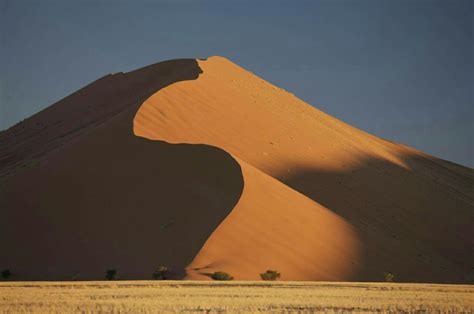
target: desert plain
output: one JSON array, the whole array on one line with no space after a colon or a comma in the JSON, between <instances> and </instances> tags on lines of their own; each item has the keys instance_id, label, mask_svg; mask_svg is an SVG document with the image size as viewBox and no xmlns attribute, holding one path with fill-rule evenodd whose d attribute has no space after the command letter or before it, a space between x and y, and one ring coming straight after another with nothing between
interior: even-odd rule
<instances>
[{"instance_id":1,"label":"desert plain","mask_svg":"<svg viewBox=\"0 0 474 314\"><path fill-rule=\"evenodd\" d=\"M94 282L16 282L0 284L0 313L89 313L93 312L114 313L254 313L262 312L269 313L342 313L346 312L361 313L471 313L474 309L474 287L469 285L410 284L390 283L300 282L259 282L245 281L223 282L191 281L117 281L111 282L98 281Z\"/></svg>"}]
</instances>

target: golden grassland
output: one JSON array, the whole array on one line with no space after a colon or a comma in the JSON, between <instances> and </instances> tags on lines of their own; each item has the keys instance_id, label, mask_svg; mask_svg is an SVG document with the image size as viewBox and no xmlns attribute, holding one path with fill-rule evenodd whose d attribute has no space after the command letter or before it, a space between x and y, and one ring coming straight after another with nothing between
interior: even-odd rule
<instances>
[{"instance_id":1,"label":"golden grassland","mask_svg":"<svg viewBox=\"0 0 474 314\"><path fill-rule=\"evenodd\" d=\"M347 283L325 282L257 282L243 281L221 282L191 281L96 281L92 282L8 282L0 283L0 313L22 313L26 312L43 313L97 312L136 313L144 312L163 313L202 312L209 313L230 312L235 313L274 312L284 313L307 312L399 312L416 313L420 312L469 313L474 312L474 285L413 284L389 283Z\"/></svg>"}]
</instances>

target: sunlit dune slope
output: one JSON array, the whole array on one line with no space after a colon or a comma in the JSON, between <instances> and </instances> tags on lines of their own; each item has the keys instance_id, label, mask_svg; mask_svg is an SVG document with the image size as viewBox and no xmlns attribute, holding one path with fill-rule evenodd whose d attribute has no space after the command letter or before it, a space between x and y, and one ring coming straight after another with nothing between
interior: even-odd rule
<instances>
[{"instance_id":1,"label":"sunlit dune slope","mask_svg":"<svg viewBox=\"0 0 474 314\"><path fill-rule=\"evenodd\" d=\"M385 272L393 272L401 281L464 282L472 270L474 241L473 170L441 160L405 146L383 140L352 127L310 106L291 94L257 77L222 57L213 57L198 63L204 73L196 80L176 83L157 92L141 106L134 119L134 132L138 136L175 143L202 143L222 148L240 161L244 177L244 190L239 202L232 212L211 236L188 269L190 278L218 269L228 271L238 278L258 278L257 269L278 268L290 279L338 279L381 280ZM328 210L337 215L329 215Z\"/></svg>"},{"instance_id":2,"label":"sunlit dune slope","mask_svg":"<svg viewBox=\"0 0 474 314\"><path fill-rule=\"evenodd\" d=\"M243 280L260 279L259 274L268 269L276 269L282 273L282 280L350 280L360 267L359 252L360 244L352 227L337 215L308 198L241 160L238 160L244 177L244 189L239 202L230 214L213 234L195 259L187 268L189 279L208 279L208 275L216 271L224 270Z\"/></svg>"}]
</instances>

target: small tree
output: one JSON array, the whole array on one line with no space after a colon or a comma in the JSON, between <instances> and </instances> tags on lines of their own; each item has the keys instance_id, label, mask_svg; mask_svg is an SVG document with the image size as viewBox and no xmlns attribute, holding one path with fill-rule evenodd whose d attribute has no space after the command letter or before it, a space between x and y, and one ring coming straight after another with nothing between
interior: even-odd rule
<instances>
[{"instance_id":1,"label":"small tree","mask_svg":"<svg viewBox=\"0 0 474 314\"><path fill-rule=\"evenodd\" d=\"M394 274L390 272L388 272L384 274L384 278L385 282L393 282L395 278Z\"/></svg>"},{"instance_id":2,"label":"small tree","mask_svg":"<svg viewBox=\"0 0 474 314\"><path fill-rule=\"evenodd\" d=\"M169 269L168 267L164 266L159 266L157 270L152 274L152 278L156 280L164 280L168 279Z\"/></svg>"},{"instance_id":3,"label":"small tree","mask_svg":"<svg viewBox=\"0 0 474 314\"><path fill-rule=\"evenodd\" d=\"M269 281L273 281L279 279L281 275L278 271L274 270L268 270L264 273L261 273L260 276L263 280Z\"/></svg>"},{"instance_id":4,"label":"small tree","mask_svg":"<svg viewBox=\"0 0 474 314\"><path fill-rule=\"evenodd\" d=\"M107 280L115 280L117 272L117 270L115 269L108 269L106 272L106 276L105 276Z\"/></svg>"},{"instance_id":5,"label":"small tree","mask_svg":"<svg viewBox=\"0 0 474 314\"><path fill-rule=\"evenodd\" d=\"M1 272L1 276L3 280L8 280L11 276L12 274L10 270L8 269L6 269Z\"/></svg>"},{"instance_id":6,"label":"small tree","mask_svg":"<svg viewBox=\"0 0 474 314\"><path fill-rule=\"evenodd\" d=\"M222 272L214 272L211 276L211 278L215 280L224 281L233 280L234 278L230 275L228 273Z\"/></svg>"}]
</instances>

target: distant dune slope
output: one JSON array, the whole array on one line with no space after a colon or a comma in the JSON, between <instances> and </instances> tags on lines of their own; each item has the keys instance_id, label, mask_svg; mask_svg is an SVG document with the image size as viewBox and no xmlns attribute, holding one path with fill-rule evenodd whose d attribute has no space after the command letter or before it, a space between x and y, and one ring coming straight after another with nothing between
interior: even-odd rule
<instances>
[{"instance_id":1,"label":"distant dune slope","mask_svg":"<svg viewBox=\"0 0 474 314\"><path fill-rule=\"evenodd\" d=\"M474 171L407 147L378 138L348 125L320 111L285 91L259 78L222 57L212 57L207 60L176 60L159 63L135 71L105 76L30 118L0 133L0 248L0 269L10 268L18 280L102 279L106 269L116 268L121 279L148 279L157 266L166 265L173 269L173 278L208 279L213 271L227 271L237 279L259 279L259 273L271 268L281 271L283 280L382 280L385 272L393 272L399 281L432 282L464 282L470 279L474 262Z\"/></svg>"},{"instance_id":2,"label":"distant dune slope","mask_svg":"<svg viewBox=\"0 0 474 314\"><path fill-rule=\"evenodd\" d=\"M462 282L472 273L474 241L473 170L441 160L405 146L386 141L352 127L310 106L291 94L255 76L222 57L212 57L198 64L204 73L196 80L178 83L161 90L152 96L142 105L134 120L134 133L140 136L175 143L203 143L221 148L246 163L243 167L245 187L241 200L232 213L213 234L189 268L189 278L197 278L195 268L227 270L238 278L258 279L257 269L274 268L282 270L285 279L331 279L380 280L385 272L393 272L401 281ZM307 225L316 209L337 213L330 224L327 217L319 217L313 231ZM293 214L301 223L289 223ZM264 179L264 174L281 182ZM300 193L313 200L311 205ZM348 233L347 224L355 230ZM289 260L295 256L294 264ZM342 249L338 243L345 243Z\"/></svg>"}]
</instances>

